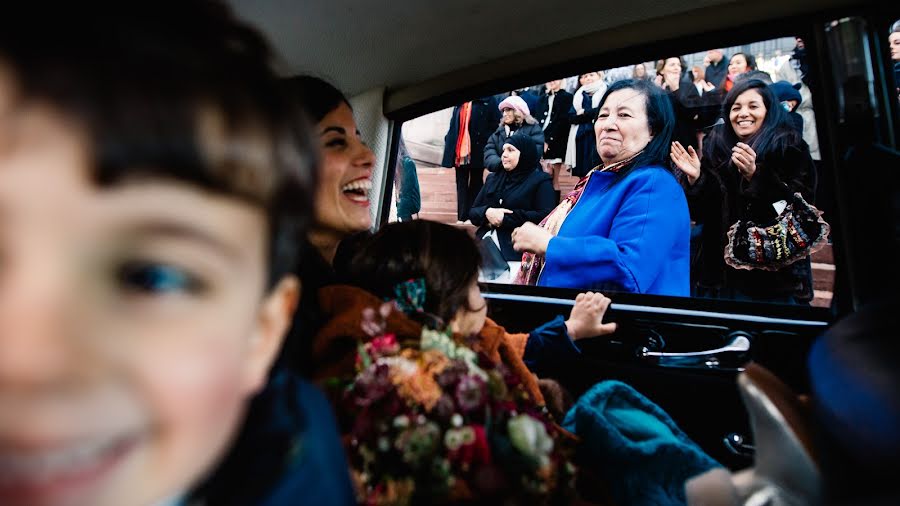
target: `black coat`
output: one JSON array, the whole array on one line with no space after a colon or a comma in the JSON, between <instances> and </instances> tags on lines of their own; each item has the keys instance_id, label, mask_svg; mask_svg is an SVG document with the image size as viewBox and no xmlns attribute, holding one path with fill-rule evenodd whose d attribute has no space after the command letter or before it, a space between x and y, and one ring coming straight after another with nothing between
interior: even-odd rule
<instances>
[{"instance_id":1,"label":"black coat","mask_svg":"<svg viewBox=\"0 0 900 506\"><path fill-rule=\"evenodd\" d=\"M583 177L593 168L601 163L596 146L596 139L594 131L594 122L598 117L599 108L592 108L592 97L585 94L581 97L583 101L583 112L579 115L574 106L569 109L568 120L571 125L577 125L575 144L576 151L575 156L575 166L572 171L573 176Z\"/></svg>"},{"instance_id":2,"label":"black coat","mask_svg":"<svg viewBox=\"0 0 900 506\"><path fill-rule=\"evenodd\" d=\"M551 212L557 204L557 198L553 188L551 176L534 167L532 169L517 173L519 169L509 172L502 169L489 175L484 186L477 196L469 214L470 221L479 227L476 233L476 237L482 238L491 228L485 214L488 208L505 208L514 212L505 215L503 222L497 231L501 251L508 262L521 260L522 253L514 250L512 246L511 231L527 222L538 223Z\"/></svg>"},{"instance_id":3,"label":"black coat","mask_svg":"<svg viewBox=\"0 0 900 506\"><path fill-rule=\"evenodd\" d=\"M728 72L728 66L729 58L724 54L722 60L717 64L710 63L709 65L705 67L705 80L720 89L724 84L725 78Z\"/></svg>"},{"instance_id":4,"label":"black coat","mask_svg":"<svg viewBox=\"0 0 900 506\"><path fill-rule=\"evenodd\" d=\"M549 111L549 94L542 94L534 117L541 126L549 114L549 123L544 131L545 142L549 147L542 157L546 159L565 158L570 124L568 120L568 113L572 106L573 95L565 90L561 90L556 93L553 103L553 108Z\"/></svg>"},{"instance_id":5,"label":"black coat","mask_svg":"<svg viewBox=\"0 0 900 506\"><path fill-rule=\"evenodd\" d=\"M501 157L504 144L507 138L511 137L514 133L521 133L532 138L535 144L536 152L539 160L543 155L544 133L539 124L533 124L523 123L518 129L510 131L508 136L504 125L499 126L493 133L488 140L484 150L484 167L493 172L502 170Z\"/></svg>"},{"instance_id":6,"label":"black coat","mask_svg":"<svg viewBox=\"0 0 900 506\"><path fill-rule=\"evenodd\" d=\"M751 297L763 299L802 295L804 280L797 270L802 261L777 271L751 270L737 270L724 263L724 250L727 243L727 230L738 220L750 220L756 223L768 223L777 216L772 204L788 197L789 192L800 192L807 201L812 203L815 190L815 168L806 143L800 140L797 145L788 147L783 152L757 156L757 171L748 183L730 161L730 155L714 157L708 148L711 144L705 144L700 176L694 185L686 188L692 219L703 225L699 255L692 269L692 283L705 289L735 289ZM715 158L727 160L717 166L712 163Z\"/></svg>"},{"instance_id":7,"label":"black coat","mask_svg":"<svg viewBox=\"0 0 900 506\"><path fill-rule=\"evenodd\" d=\"M471 143L471 159L470 166L477 168L483 168L483 154L487 140L494 131L500 119L500 113L497 107L498 103L494 97L484 97L472 101L472 110L469 125L469 132ZM444 151L442 161L442 167L456 167L455 160L456 145L458 141L459 127L459 116L460 106L456 106L453 111L448 130L444 140Z\"/></svg>"}]
</instances>

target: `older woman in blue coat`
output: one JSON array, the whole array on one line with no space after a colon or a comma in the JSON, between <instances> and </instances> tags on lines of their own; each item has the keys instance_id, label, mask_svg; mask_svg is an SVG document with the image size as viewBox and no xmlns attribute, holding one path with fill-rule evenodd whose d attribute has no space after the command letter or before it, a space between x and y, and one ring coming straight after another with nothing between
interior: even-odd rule
<instances>
[{"instance_id":1,"label":"older woman in blue coat","mask_svg":"<svg viewBox=\"0 0 900 506\"><path fill-rule=\"evenodd\" d=\"M645 81L623 80L610 86L600 101L598 118L595 124L596 144L602 165L592 170L540 225L525 223L512 233L514 249L528 253L516 278L517 283L548 286L596 289L688 297L690 289L689 245L690 221L686 198L681 187L668 167L673 114L668 98L654 85Z\"/></svg>"}]
</instances>

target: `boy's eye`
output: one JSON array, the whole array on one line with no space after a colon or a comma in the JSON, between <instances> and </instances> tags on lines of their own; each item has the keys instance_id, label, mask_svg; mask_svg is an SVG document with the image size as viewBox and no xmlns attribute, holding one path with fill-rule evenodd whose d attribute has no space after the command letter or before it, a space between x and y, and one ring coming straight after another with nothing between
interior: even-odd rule
<instances>
[{"instance_id":1,"label":"boy's eye","mask_svg":"<svg viewBox=\"0 0 900 506\"><path fill-rule=\"evenodd\" d=\"M124 265L120 268L117 276L120 283L123 287L130 291L143 294L163 294L181 292L194 292L201 288L199 281L184 270L170 265L148 262L135 262Z\"/></svg>"}]
</instances>

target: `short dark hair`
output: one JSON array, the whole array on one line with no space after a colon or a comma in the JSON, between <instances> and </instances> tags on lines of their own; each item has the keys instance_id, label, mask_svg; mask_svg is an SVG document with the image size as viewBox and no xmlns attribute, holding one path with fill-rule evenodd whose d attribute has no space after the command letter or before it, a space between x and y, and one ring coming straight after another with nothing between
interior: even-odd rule
<instances>
[{"instance_id":1,"label":"short dark hair","mask_svg":"<svg viewBox=\"0 0 900 506\"><path fill-rule=\"evenodd\" d=\"M669 156L675 120L673 109L668 95L652 82L644 80L626 79L615 82L609 86L600 101L598 107L602 107L611 93L625 89L631 89L645 96L645 105L648 124L652 138L644 149L629 166L622 169L618 172L616 181L620 181L633 169L654 166L669 169Z\"/></svg>"},{"instance_id":2,"label":"short dark hair","mask_svg":"<svg viewBox=\"0 0 900 506\"><path fill-rule=\"evenodd\" d=\"M280 82L272 68L273 53L258 31L237 20L222 2L184 1L169 8L150 5L105 4L100 14L82 5L60 3L49 16L44 7L21 5L0 21L0 62L11 69L18 94L13 100L44 104L87 133L93 181L104 187L137 177L166 178L237 198L265 209L269 224L269 285L294 269L299 246L312 213L312 193L316 153L307 122L280 90ZM57 42L47 49L49 40Z\"/></svg>"},{"instance_id":3,"label":"short dark hair","mask_svg":"<svg viewBox=\"0 0 900 506\"><path fill-rule=\"evenodd\" d=\"M468 306L468 292L471 284L477 281L481 257L475 242L466 231L446 224L425 220L415 220L387 224L371 237L355 256L350 269L350 278L359 286L382 298L394 298L394 286L411 279L424 278L426 291L423 311L441 319L444 324L448 324L460 309L478 310Z\"/></svg>"},{"instance_id":4,"label":"short dark hair","mask_svg":"<svg viewBox=\"0 0 900 506\"><path fill-rule=\"evenodd\" d=\"M708 157L714 166L722 165L731 159L731 150L739 140L729 119L731 109L739 96L750 89L759 93L766 108L766 116L758 132L747 142L755 151L760 162L773 153L782 151L790 145L800 145L803 141L799 132L792 126L788 115L769 86L764 81L756 79L738 80L724 99L721 115L725 122L714 127L704 143L704 157Z\"/></svg>"},{"instance_id":5,"label":"short dark hair","mask_svg":"<svg viewBox=\"0 0 900 506\"><path fill-rule=\"evenodd\" d=\"M287 93L298 101L313 121L318 123L329 113L342 104L352 108L346 96L337 88L323 79L309 75L299 75L284 80L283 84Z\"/></svg>"}]
</instances>

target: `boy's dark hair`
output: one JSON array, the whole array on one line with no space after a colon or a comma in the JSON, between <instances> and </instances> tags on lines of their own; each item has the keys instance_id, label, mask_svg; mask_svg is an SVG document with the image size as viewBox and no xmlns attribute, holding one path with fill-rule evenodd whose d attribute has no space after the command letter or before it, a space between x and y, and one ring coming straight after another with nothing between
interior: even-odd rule
<instances>
[{"instance_id":1,"label":"boy's dark hair","mask_svg":"<svg viewBox=\"0 0 900 506\"><path fill-rule=\"evenodd\" d=\"M0 65L12 70L17 103L36 103L47 106L87 134L93 180L102 187L138 177L166 178L241 199L266 210L269 224L269 279L272 284L294 268L300 243L311 215L315 152L304 117L280 91L280 82L271 67L273 53L257 31L236 20L225 5L210 1L187 1L174 4L104 4L100 11L81 4L65 3L53 6L50 14L45 6L18 5L0 21Z\"/></svg>"},{"instance_id":2,"label":"boy's dark hair","mask_svg":"<svg viewBox=\"0 0 900 506\"><path fill-rule=\"evenodd\" d=\"M424 277L426 292L423 311L441 319L447 325L460 309L478 310L469 306L468 295L471 284L477 280L481 257L475 242L466 231L446 224L425 220L391 223L381 228L356 254L350 268L350 278L359 286L384 299L395 298L394 288L401 282Z\"/></svg>"},{"instance_id":3,"label":"boy's dark hair","mask_svg":"<svg viewBox=\"0 0 900 506\"><path fill-rule=\"evenodd\" d=\"M598 107L602 107L611 93L624 89L632 89L644 96L648 124L652 138L644 149L630 164L619 171L613 184L622 180L633 170L648 167L661 167L672 173L669 169L669 155L675 120L673 109L667 94L650 81L638 79L624 79L616 82L609 86L600 101Z\"/></svg>"}]
</instances>

